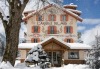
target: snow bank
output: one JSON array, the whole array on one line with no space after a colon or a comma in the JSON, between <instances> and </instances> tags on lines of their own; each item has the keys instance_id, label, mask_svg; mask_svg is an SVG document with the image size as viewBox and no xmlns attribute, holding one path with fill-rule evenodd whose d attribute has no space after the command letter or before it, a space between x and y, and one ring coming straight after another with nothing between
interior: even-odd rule
<instances>
[{"instance_id":1,"label":"snow bank","mask_svg":"<svg viewBox=\"0 0 100 69\"><path fill-rule=\"evenodd\" d=\"M42 69L38 66L34 67L36 66L30 67L26 67L25 63L19 63L14 67L8 62L2 62L0 65L0 69ZM90 69L89 66L84 64L85 65L79 64L80 65L76 64L67 64L69 65L65 65L61 67L57 67L47 68L50 69Z\"/></svg>"},{"instance_id":2,"label":"snow bank","mask_svg":"<svg viewBox=\"0 0 100 69\"><path fill-rule=\"evenodd\" d=\"M0 65L0 69L6 69L11 68L9 69L14 69L14 67L9 63L11 62L6 61L8 62L4 62L4 60Z\"/></svg>"},{"instance_id":3,"label":"snow bank","mask_svg":"<svg viewBox=\"0 0 100 69\"><path fill-rule=\"evenodd\" d=\"M89 66L88 65L84 65L80 64L79 65L75 64L69 64L67 65L62 66L64 67L60 67L56 68L58 67L54 67L51 69L89 69Z\"/></svg>"}]
</instances>

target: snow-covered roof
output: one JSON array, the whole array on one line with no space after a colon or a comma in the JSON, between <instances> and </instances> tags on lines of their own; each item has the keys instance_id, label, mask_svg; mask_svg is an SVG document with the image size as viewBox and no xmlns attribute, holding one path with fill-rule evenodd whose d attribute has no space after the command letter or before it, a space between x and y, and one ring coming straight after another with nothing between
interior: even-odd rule
<instances>
[{"instance_id":1,"label":"snow-covered roof","mask_svg":"<svg viewBox=\"0 0 100 69\"><path fill-rule=\"evenodd\" d=\"M69 45L71 49L91 49L92 47L86 44L80 43L67 43L68 47Z\"/></svg>"},{"instance_id":2,"label":"snow-covered roof","mask_svg":"<svg viewBox=\"0 0 100 69\"><path fill-rule=\"evenodd\" d=\"M82 12L78 10L70 9L66 9L73 12L80 13L81 15Z\"/></svg>"},{"instance_id":3,"label":"snow-covered roof","mask_svg":"<svg viewBox=\"0 0 100 69\"><path fill-rule=\"evenodd\" d=\"M18 46L18 48L23 49L29 49L33 48L39 44L40 43L20 43Z\"/></svg>"},{"instance_id":4,"label":"snow-covered roof","mask_svg":"<svg viewBox=\"0 0 100 69\"><path fill-rule=\"evenodd\" d=\"M71 11L66 9L62 7L60 7L55 4L50 4L38 10L39 11L43 10L45 7L45 9L53 6L58 8L72 16L76 18L78 19L76 20L82 21L83 19L79 16ZM34 16L32 15L38 12L36 11L33 12L29 14L25 17L24 16L23 20L26 20L32 16Z\"/></svg>"},{"instance_id":5,"label":"snow-covered roof","mask_svg":"<svg viewBox=\"0 0 100 69\"><path fill-rule=\"evenodd\" d=\"M53 38L66 45L66 42L63 41L59 39L54 36L52 36L48 38L41 42L39 43L41 44Z\"/></svg>"},{"instance_id":6,"label":"snow-covered roof","mask_svg":"<svg viewBox=\"0 0 100 69\"><path fill-rule=\"evenodd\" d=\"M62 40L59 39L53 36L50 37L39 43L22 43L18 45L18 48L23 49L29 49L33 48L38 45L40 44L40 45L44 43L53 38L54 39L64 44L65 45L67 46L65 47L69 47L71 49L91 49L92 47L86 44L80 43L67 43Z\"/></svg>"}]
</instances>

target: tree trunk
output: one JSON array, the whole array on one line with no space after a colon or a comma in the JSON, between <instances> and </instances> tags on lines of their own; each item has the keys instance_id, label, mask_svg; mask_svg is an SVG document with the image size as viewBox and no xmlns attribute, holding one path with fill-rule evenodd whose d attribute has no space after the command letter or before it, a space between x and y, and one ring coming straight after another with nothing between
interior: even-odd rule
<instances>
[{"instance_id":1,"label":"tree trunk","mask_svg":"<svg viewBox=\"0 0 100 69\"><path fill-rule=\"evenodd\" d=\"M22 12L21 8L22 10L21 6L16 5L18 4L18 1L16 0L12 2L9 7L10 18L9 19L9 23L6 28L5 30L6 36L6 47L5 52L3 57L3 61L7 61L6 62L8 61L14 66L17 55L18 49L19 37L19 33L21 21L22 17L21 18L22 14Z\"/></svg>"},{"instance_id":2,"label":"tree trunk","mask_svg":"<svg viewBox=\"0 0 100 69\"><path fill-rule=\"evenodd\" d=\"M8 0L7 0L9 4L9 20L8 24L7 21L3 20L3 17L0 12L0 18L2 19L5 30L6 38L6 47L5 52L3 57L3 61L7 62L8 61L14 66L17 55L18 49L19 37L19 33L22 16L22 13L25 7L29 0L23 0L23 4L22 5L20 0L10 0L12 1Z\"/></svg>"},{"instance_id":3,"label":"tree trunk","mask_svg":"<svg viewBox=\"0 0 100 69\"><path fill-rule=\"evenodd\" d=\"M3 61L8 61L13 65L14 65L17 55L18 47L19 37L19 33L21 20L17 20L20 19L18 17L14 17L16 20L11 19L13 20L12 23L13 23L12 26L6 28L6 49L3 57Z\"/></svg>"}]
</instances>

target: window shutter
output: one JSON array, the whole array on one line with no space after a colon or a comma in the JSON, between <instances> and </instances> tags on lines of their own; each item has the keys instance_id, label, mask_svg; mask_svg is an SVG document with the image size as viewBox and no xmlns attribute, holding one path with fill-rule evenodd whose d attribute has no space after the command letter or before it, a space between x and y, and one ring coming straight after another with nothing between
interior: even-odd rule
<instances>
[{"instance_id":1,"label":"window shutter","mask_svg":"<svg viewBox=\"0 0 100 69\"><path fill-rule=\"evenodd\" d=\"M40 42L40 38L38 38L38 42Z\"/></svg>"},{"instance_id":2,"label":"window shutter","mask_svg":"<svg viewBox=\"0 0 100 69\"><path fill-rule=\"evenodd\" d=\"M62 15L60 15L60 21L62 21Z\"/></svg>"},{"instance_id":3,"label":"window shutter","mask_svg":"<svg viewBox=\"0 0 100 69\"><path fill-rule=\"evenodd\" d=\"M31 31L33 34L34 32L34 26L32 26Z\"/></svg>"},{"instance_id":4,"label":"window shutter","mask_svg":"<svg viewBox=\"0 0 100 69\"><path fill-rule=\"evenodd\" d=\"M31 38L31 43L34 43L34 38Z\"/></svg>"},{"instance_id":5,"label":"window shutter","mask_svg":"<svg viewBox=\"0 0 100 69\"><path fill-rule=\"evenodd\" d=\"M68 15L66 15L66 21L68 21Z\"/></svg>"},{"instance_id":6,"label":"window shutter","mask_svg":"<svg viewBox=\"0 0 100 69\"><path fill-rule=\"evenodd\" d=\"M64 30L65 35L67 32L66 33L67 29L67 25L66 27L65 25Z\"/></svg>"},{"instance_id":7,"label":"window shutter","mask_svg":"<svg viewBox=\"0 0 100 69\"><path fill-rule=\"evenodd\" d=\"M48 34L50 34L50 26L48 26Z\"/></svg>"},{"instance_id":8,"label":"window shutter","mask_svg":"<svg viewBox=\"0 0 100 69\"><path fill-rule=\"evenodd\" d=\"M49 14L48 16L48 20L49 22L51 18L51 14Z\"/></svg>"},{"instance_id":9,"label":"window shutter","mask_svg":"<svg viewBox=\"0 0 100 69\"><path fill-rule=\"evenodd\" d=\"M40 33L40 26L38 26L38 33Z\"/></svg>"},{"instance_id":10,"label":"window shutter","mask_svg":"<svg viewBox=\"0 0 100 69\"><path fill-rule=\"evenodd\" d=\"M64 41L67 42L67 38L65 38Z\"/></svg>"},{"instance_id":11,"label":"window shutter","mask_svg":"<svg viewBox=\"0 0 100 69\"><path fill-rule=\"evenodd\" d=\"M36 21L38 21L38 15L36 15Z\"/></svg>"},{"instance_id":12,"label":"window shutter","mask_svg":"<svg viewBox=\"0 0 100 69\"><path fill-rule=\"evenodd\" d=\"M56 21L56 15L54 15L54 21Z\"/></svg>"},{"instance_id":13,"label":"window shutter","mask_svg":"<svg viewBox=\"0 0 100 69\"><path fill-rule=\"evenodd\" d=\"M70 32L73 33L73 28L74 27L70 26Z\"/></svg>"},{"instance_id":14,"label":"window shutter","mask_svg":"<svg viewBox=\"0 0 100 69\"><path fill-rule=\"evenodd\" d=\"M75 42L73 41L75 40L71 39L71 43Z\"/></svg>"},{"instance_id":15,"label":"window shutter","mask_svg":"<svg viewBox=\"0 0 100 69\"><path fill-rule=\"evenodd\" d=\"M44 16L42 14L42 21L44 21Z\"/></svg>"},{"instance_id":16,"label":"window shutter","mask_svg":"<svg viewBox=\"0 0 100 69\"><path fill-rule=\"evenodd\" d=\"M54 26L54 34L57 34L57 28L58 27Z\"/></svg>"}]
</instances>

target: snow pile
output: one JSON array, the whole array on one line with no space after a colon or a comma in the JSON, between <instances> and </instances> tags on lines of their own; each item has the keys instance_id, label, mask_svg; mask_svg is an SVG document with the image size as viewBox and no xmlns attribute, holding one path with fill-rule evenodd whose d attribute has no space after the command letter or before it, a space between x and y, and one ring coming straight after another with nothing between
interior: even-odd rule
<instances>
[{"instance_id":1,"label":"snow pile","mask_svg":"<svg viewBox=\"0 0 100 69\"><path fill-rule=\"evenodd\" d=\"M5 69L9 68L13 69L14 67L9 63L11 62L6 61L8 62L4 62L4 60L0 65L0 69Z\"/></svg>"},{"instance_id":2,"label":"snow pile","mask_svg":"<svg viewBox=\"0 0 100 69\"><path fill-rule=\"evenodd\" d=\"M40 66L27 67L26 67L25 63L19 63L14 67L8 62L2 62L0 65L0 69L41 69ZM57 67L45 68L48 69L90 69L89 66L84 64L85 65L79 64L80 65L76 64L67 64L69 65L65 65L61 67Z\"/></svg>"},{"instance_id":3,"label":"snow pile","mask_svg":"<svg viewBox=\"0 0 100 69\"><path fill-rule=\"evenodd\" d=\"M20 69L25 68L27 67L25 64L25 63L19 63L14 66L16 68L22 68Z\"/></svg>"},{"instance_id":4,"label":"snow pile","mask_svg":"<svg viewBox=\"0 0 100 69\"><path fill-rule=\"evenodd\" d=\"M74 64L69 64L62 67L60 67L56 68L58 67L54 67L51 69L89 69L89 66L88 65L84 65L78 64L80 65Z\"/></svg>"}]
</instances>

